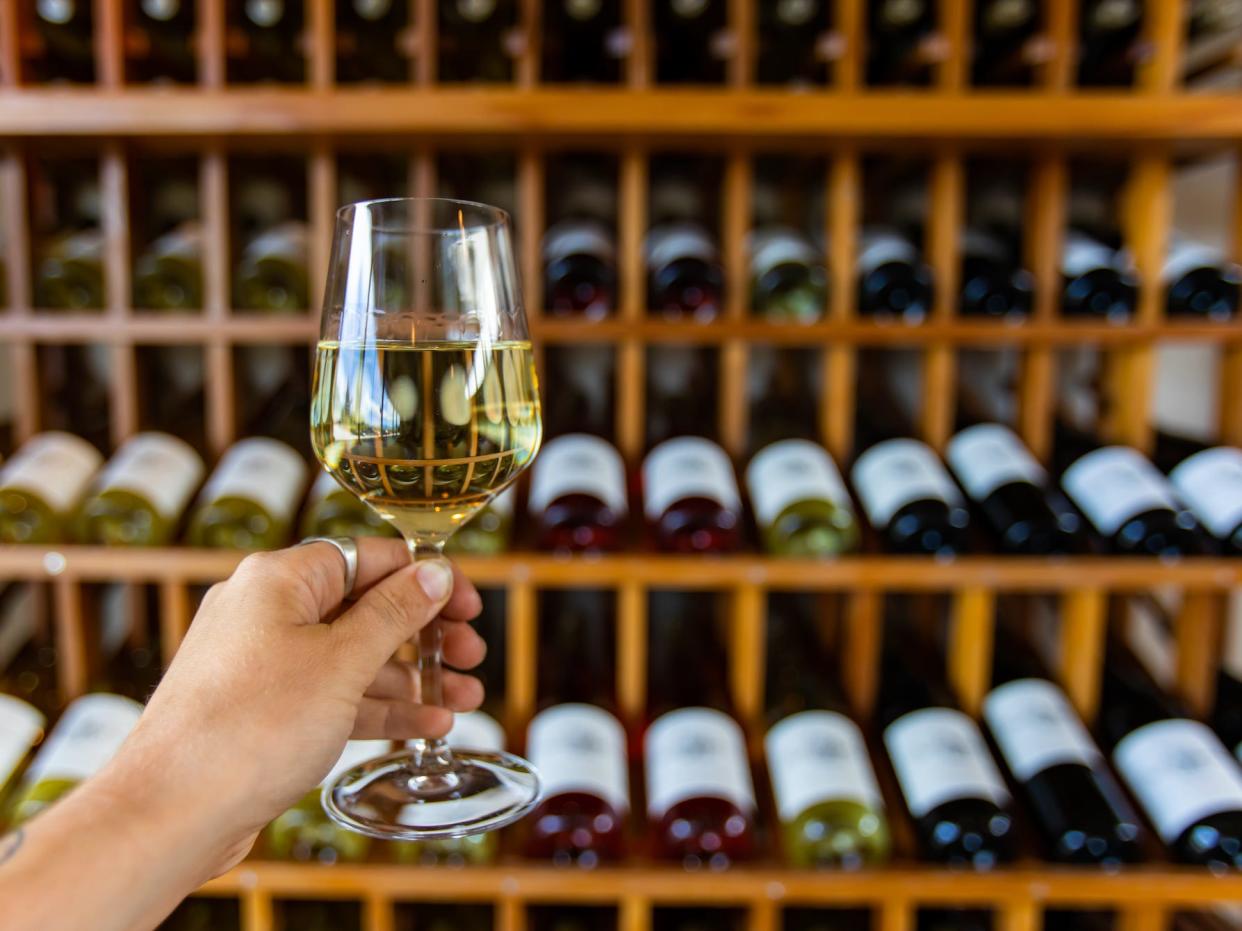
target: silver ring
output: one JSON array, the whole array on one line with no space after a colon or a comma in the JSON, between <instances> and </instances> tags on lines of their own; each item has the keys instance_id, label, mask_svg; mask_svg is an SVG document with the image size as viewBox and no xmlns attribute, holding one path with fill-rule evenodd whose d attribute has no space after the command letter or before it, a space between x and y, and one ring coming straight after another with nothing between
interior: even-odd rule
<instances>
[{"instance_id":1,"label":"silver ring","mask_svg":"<svg viewBox=\"0 0 1242 931\"><path fill-rule=\"evenodd\" d=\"M318 542L330 544L339 552L344 561L345 576L344 583L344 600L350 599L355 586L358 570L358 549L354 538L341 537L315 536L304 539L295 545L300 546Z\"/></svg>"}]
</instances>

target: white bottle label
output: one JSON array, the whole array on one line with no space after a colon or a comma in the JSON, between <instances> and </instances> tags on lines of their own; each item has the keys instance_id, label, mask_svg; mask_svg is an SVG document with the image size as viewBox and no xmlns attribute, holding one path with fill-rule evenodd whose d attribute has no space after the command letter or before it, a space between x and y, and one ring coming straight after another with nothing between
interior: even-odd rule
<instances>
[{"instance_id":1,"label":"white bottle label","mask_svg":"<svg viewBox=\"0 0 1242 931\"><path fill-rule=\"evenodd\" d=\"M863 231L859 238L856 265L859 275L864 276L883 265L896 262L914 264L918 262L919 258L917 251L910 241L894 230L883 228L873 228Z\"/></svg>"},{"instance_id":2,"label":"white bottle label","mask_svg":"<svg viewBox=\"0 0 1242 931\"><path fill-rule=\"evenodd\" d=\"M740 496L732 465L726 453L715 443L701 437L681 437L662 442L649 453L643 465L644 512L651 521L658 520L668 507L679 500L694 497L709 499L732 511L740 511Z\"/></svg>"},{"instance_id":3,"label":"white bottle label","mask_svg":"<svg viewBox=\"0 0 1242 931\"><path fill-rule=\"evenodd\" d=\"M609 231L599 222L588 220L567 220L558 223L548 229L545 234L542 246L543 261L546 265L573 255L587 255L610 265L615 262L615 246Z\"/></svg>"},{"instance_id":4,"label":"white bottle label","mask_svg":"<svg viewBox=\"0 0 1242 931\"><path fill-rule=\"evenodd\" d=\"M823 499L850 511L850 500L839 472L828 453L815 443L800 439L788 439L769 444L753 457L746 470L746 483L758 523L762 526L770 525L785 508L796 502Z\"/></svg>"},{"instance_id":5,"label":"white bottle label","mask_svg":"<svg viewBox=\"0 0 1242 931\"><path fill-rule=\"evenodd\" d=\"M1226 538L1242 523L1242 450L1228 447L1220 447L1203 451L1188 458L1171 471L1169 478L1177 492L1204 526L1217 537Z\"/></svg>"},{"instance_id":6,"label":"white bottle label","mask_svg":"<svg viewBox=\"0 0 1242 931\"><path fill-rule=\"evenodd\" d=\"M572 792L582 792L601 797L618 812L628 812L630 806L625 731L615 717L603 709L588 704L568 703L548 708L534 717L528 731L527 754L540 776L545 797Z\"/></svg>"},{"instance_id":7,"label":"white bottle label","mask_svg":"<svg viewBox=\"0 0 1242 931\"><path fill-rule=\"evenodd\" d=\"M819 261L819 257L809 241L801 233L786 227L766 227L755 231L748 236L747 249L750 256L750 270L753 278L759 278L775 267L783 264L816 265Z\"/></svg>"},{"instance_id":8,"label":"white bottle label","mask_svg":"<svg viewBox=\"0 0 1242 931\"><path fill-rule=\"evenodd\" d=\"M74 435L58 431L40 433L26 442L0 470L0 488L14 489L36 495L57 513L64 514L80 500L92 477L103 463L103 457L90 443Z\"/></svg>"},{"instance_id":9,"label":"white bottle label","mask_svg":"<svg viewBox=\"0 0 1242 931\"><path fill-rule=\"evenodd\" d=\"M391 751L392 745L390 741L379 739L369 740L348 740L340 757L321 782L321 786L331 784L342 774L353 767L372 759L385 755Z\"/></svg>"},{"instance_id":10,"label":"white bottle label","mask_svg":"<svg viewBox=\"0 0 1242 931\"><path fill-rule=\"evenodd\" d=\"M445 738L450 747L455 747L492 752L500 752L504 750L505 738L504 730L494 718L481 710L456 714L452 728Z\"/></svg>"},{"instance_id":11,"label":"white bottle label","mask_svg":"<svg viewBox=\"0 0 1242 931\"><path fill-rule=\"evenodd\" d=\"M885 729L883 737L905 799L912 815L918 819L945 801L967 798L983 798L1003 808L1011 800L1003 780L974 721L959 710L935 707L916 710L900 717Z\"/></svg>"},{"instance_id":12,"label":"white bottle label","mask_svg":"<svg viewBox=\"0 0 1242 931\"><path fill-rule=\"evenodd\" d=\"M715 263L719 257L715 244L705 229L696 223L677 222L664 224L650 230L647 236L644 251L647 268L652 270L660 268L674 261L687 258L698 259L708 263Z\"/></svg>"},{"instance_id":13,"label":"white bottle label","mask_svg":"<svg viewBox=\"0 0 1242 931\"><path fill-rule=\"evenodd\" d=\"M60 779L78 782L85 780L103 768L115 754L138 721L143 709L140 704L122 696L94 693L81 697L69 705L31 765L25 777L26 785L33 785L45 779Z\"/></svg>"},{"instance_id":14,"label":"white bottle label","mask_svg":"<svg viewBox=\"0 0 1242 931\"><path fill-rule=\"evenodd\" d=\"M1218 268L1227 262L1220 251L1206 244L1174 235L1170 243L1161 272L1161 282L1166 285L1171 285L1187 274L1201 268Z\"/></svg>"},{"instance_id":15,"label":"white bottle label","mask_svg":"<svg viewBox=\"0 0 1242 931\"><path fill-rule=\"evenodd\" d=\"M201 223L191 220L180 224L157 239L151 246L151 253L158 257L183 257L190 260L197 260L203 250L203 233Z\"/></svg>"},{"instance_id":16,"label":"white bottle label","mask_svg":"<svg viewBox=\"0 0 1242 931\"><path fill-rule=\"evenodd\" d=\"M871 523L878 528L884 528L896 512L909 503L923 499L940 500L951 506L960 506L962 502L960 494L940 462L930 448L918 440L901 438L882 442L873 446L857 459L852 471L853 483Z\"/></svg>"},{"instance_id":17,"label":"white bottle label","mask_svg":"<svg viewBox=\"0 0 1242 931\"><path fill-rule=\"evenodd\" d=\"M1013 775L1023 783L1043 770L1058 764L1071 763L1093 766L1103 758L1086 729L1063 692L1050 681L1032 678L1009 682L991 691L983 702L983 715Z\"/></svg>"},{"instance_id":18,"label":"white bottle label","mask_svg":"<svg viewBox=\"0 0 1242 931\"><path fill-rule=\"evenodd\" d=\"M5 786L41 735L45 724L44 716L34 707L14 697L0 693L0 787Z\"/></svg>"},{"instance_id":19,"label":"white bottle label","mask_svg":"<svg viewBox=\"0 0 1242 931\"><path fill-rule=\"evenodd\" d=\"M949 441L946 451L946 458L955 475L973 500L980 501L1001 485L1022 481L1041 487L1046 481L1046 473L1011 429L998 424L980 424L961 431Z\"/></svg>"},{"instance_id":20,"label":"white bottle label","mask_svg":"<svg viewBox=\"0 0 1242 931\"><path fill-rule=\"evenodd\" d=\"M205 470L202 460L194 449L179 438L163 433L149 432L136 435L124 444L102 472L96 486L98 492L113 490L125 491L147 499L161 516L172 520L180 514L201 480Z\"/></svg>"},{"instance_id":21,"label":"white bottle label","mask_svg":"<svg viewBox=\"0 0 1242 931\"><path fill-rule=\"evenodd\" d=\"M1134 449L1120 446L1112 446L1096 450L1081 457L1065 471L1062 481L1065 491L1099 531L1106 536L1112 535L1134 516L1158 508L1176 509L1177 505L1166 480L1149 461Z\"/></svg>"},{"instance_id":22,"label":"white bottle label","mask_svg":"<svg viewBox=\"0 0 1242 931\"><path fill-rule=\"evenodd\" d=\"M648 813L651 818L659 819L673 806L689 798L710 797L725 799L747 814L755 810L755 797L744 737L738 724L725 713L709 708L685 708L666 713L651 724L645 739L645 761Z\"/></svg>"},{"instance_id":23,"label":"white bottle label","mask_svg":"<svg viewBox=\"0 0 1242 931\"><path fill-rule=\"evenodd\" d=\"M627 514L627 505L624 461L617 450L605 440L589 434L568 434L556 438L545 444L535 462L528 500L528 511L533 517L540 514L555 500L568 494L585 494L596 498L618 515Z\"/></svg>"},{"instance_id":24,"label":"white bottle label","mask_svg":"<svg viewBox=\"0 0 1242 931\"><path fill-rule=\"evenodd\" d=\"M813 805L821 802L847 800L875 809L883 809L883 800L859 729L850 719L836 712L813 710L790 715L773 726L765 736L765 750L779 816L784 822L792 821Z\"/></svg>"},{"instance_id":25,"label":"white bottle label","mask_svg":"<svg viewBox=\"0 0 1242 931\"><path fill-rule=\"evenodd\" d=\"M1136 729L1118 743L1113 754L1114 761L1165 843L1172 843L1190 826L1200 819L1221 812L1242 810L1242 771L1212 731L1199 722L1182 719L1157 721Z\"/></svg>"},{"instance_id":26,"label":"white bottle label","mask_svg":"<svg viewBox=\"0 0 1242 931\"><path fill-rule=\"evenodd\" d=\"M1105 244L1078 231L1071 230L1066 233L1062 248L1061 271L1066 278L1076 278L1098 268L1119 269L1123 264L1121 254Z\"/></svg>"},{"instance_id":27,"label":"white bottle label","mask_svg":"<svg viewBox=\"0 0 1242 931\"><path fill-rule=\"evenodd\" d=\"M306 480L307 465L299 454L286 444L272 438L256 437L239 441L227 451L200 495L201 502L210 502L223 497L239 497L258 503L278 522L292 519Z\"/></svg>"}]
</instances>

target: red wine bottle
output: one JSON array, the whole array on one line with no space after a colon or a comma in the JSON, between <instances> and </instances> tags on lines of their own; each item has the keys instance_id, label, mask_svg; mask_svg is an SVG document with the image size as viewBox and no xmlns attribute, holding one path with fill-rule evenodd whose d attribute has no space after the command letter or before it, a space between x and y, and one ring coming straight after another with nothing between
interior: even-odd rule
<instances>
[{"instance_id":1,"label":"red wine bottle","mask_svg":"<svg viewBox=\"0 0 1242 931\"><path fill-rule=\"evenodd\" d=\"M547 697L528 727L527 755L540 774L544 798L528 819L527 856L587 868L622 857L626 819L630 811L626 732L615 714L613 666L608 635L614 628L610 593L575 589L544 593L540 627L548 639L541 653L540 684Z\"/></svg>"},{"instance_id":2,"label":"red wine bottle","mask_svg":"<svg viewBox=\"0 0 1242 931\"><path fill-rule=\"evenodd\" d=\"M886 549L894 553L950 556L966 549L965 532L969 524L969 515L960 493L934 452L922 442L906 437L879 442L857 458L851 472L852 483L870 523L882 536Z\"/></svg>"},{"instance_id":3,"label":"red wine bottle","mask_svg":"<svg viewBox=\"0 0 1242 931\"><path fill-rule=\"evenodd\" d=\"M885 227L873 227L864 230L860 238L856 263L858 282L858 311L860 315L882 320L899 320L908 324L920 323L930 310L933 288L931 272L911 242L897 230Z\"/></svg>"},{"instance_id":4,"label":"red wine bottle","mask_svg":"<svg viewBox=\"0 0 1242 931\"><path fill-rule=\"evenodd\" d=\"M671 319L691 319L698 322L708 322L718 316L723 298L724 278L716 242L702 225L689 221L673 221L654 226L648 233L643 247L647 270L649 311Z\"/></svg>"},{"instance_id":5,"label":"red wine bottle","mask_svg":"<svg viewBox=\"0 0 1242 931\"><path fill-rule=\"evenodd\" d=\"M678 437L659 444L647 455L642 468L644 511L657 547L668 552L729 552L737 549L741 541L741 499L732 464L727 455L718 445L702 437Z\"/></svg>"},{"instance_id":6,"label":"red wine bottle","mask_svg":"<svg viewBox=\"0 0 1242 931\"><path fill-rule=\"evenodd\" d=\"M604 439L583 432L556 437L544 445L534 467L527 505L528 515L536 521L538 541L541 548L565 552L587 552L610 551L619 548L628 512L625 466L620 453Z\"/></svg>"},{"instance_id":7,"label":"red wine bottle","mask_svg":"<svg viewBox=\"0 0 1242 931\"><path fill-rule=\"evenodd\" d=\"M548 310L552 315L600 320L612 313L616 300L617 275L614 236L605 225L595 220L571 218L555 223L545 233L542 245L545 297Z\"/></svg>"},{"instance_id":8,"label":"red wine bottle","mask_svg":"<svg viewBox=\"0 0 1242 931\"><path fill-rule=\"evenodd\" d=\"M720 869L754 854L756 805L745 737L734 716L725 684L725 654L713 632L715 599L698 594L663 591L651 595L651 629L658 634L651 638L650 674L653 691L644 748L648 824L654 854L660 858L679 860L688 868Z\"/></svg>"}]
</instances>

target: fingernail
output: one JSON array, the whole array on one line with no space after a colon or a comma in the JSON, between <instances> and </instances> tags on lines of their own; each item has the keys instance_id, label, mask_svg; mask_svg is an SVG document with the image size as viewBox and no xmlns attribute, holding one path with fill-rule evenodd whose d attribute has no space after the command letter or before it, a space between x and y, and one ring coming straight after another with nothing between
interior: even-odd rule
<instances>
[{"instance_id":1,"label":"fingernail","mask_svg":"<svg viewBox=\"0 0 1242 931\"><path fill-rule=\"evenodd\" d=\"M453 578L452 571L446 562L438 560L430 560L421 564L416 571L416 577L421 587L429 599L434 602L447 598L452 588Z\"/></svg>"}]
</instances>

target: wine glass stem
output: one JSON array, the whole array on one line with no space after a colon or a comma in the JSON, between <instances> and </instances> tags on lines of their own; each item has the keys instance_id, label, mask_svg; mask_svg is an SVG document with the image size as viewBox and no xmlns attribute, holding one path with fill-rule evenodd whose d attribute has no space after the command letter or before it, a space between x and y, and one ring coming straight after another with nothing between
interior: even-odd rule
<instances>
[{"instance_id":1,"label":"wine glass stem","mask_svg":"<svg viewBox=\"0 0 1242 931\"><path fill-rule=\"evenodd\" d=\"M415 665L419 679L419 699L420 704L443 706L442 655L442 628L438 618L428 623L420 632L415 645ZM453 766L452 752L445 740L439 738L429 739L420 738L409 743L413 758L413 769L420 774L433 774L449 772ZM413 562L427 559L442 558L444 542L431 543L414 540L406 540Z\"/></svg>"}]
</instances>

